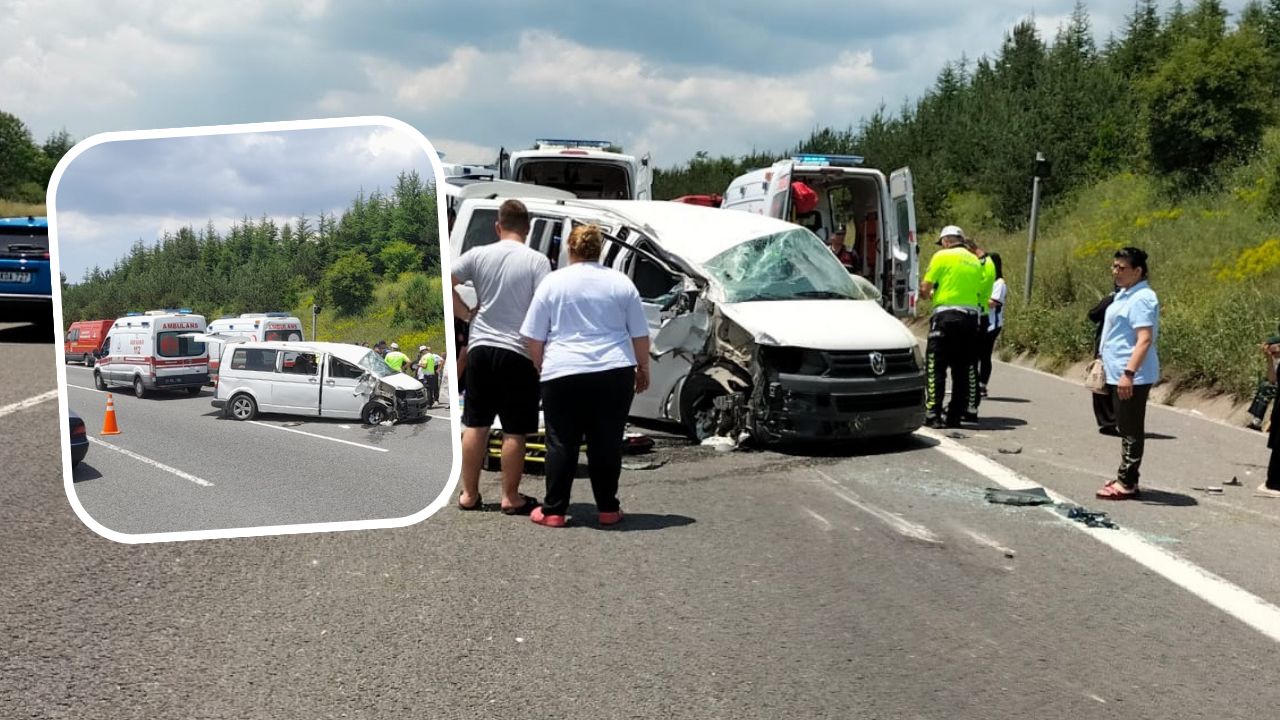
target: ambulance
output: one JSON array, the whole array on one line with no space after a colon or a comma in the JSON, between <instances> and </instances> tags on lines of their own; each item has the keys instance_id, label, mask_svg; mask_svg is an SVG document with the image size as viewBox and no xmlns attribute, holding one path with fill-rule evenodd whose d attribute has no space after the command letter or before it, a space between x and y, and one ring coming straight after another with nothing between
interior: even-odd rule
<instances>
[{"instance_id":1,"label":"ambulance","mask_svg":"<svg viewBox=\"0 0 1280 720\"><path fill-rule=\"evenodd\" d=\"M268 312L264 313L247 313L219 318L209 323L203 339L208 343L209 371L210 383L216 385L223 346L228 339L239 338L261 342L268 341L285 341L294 342L303 340L303 328L301 320L284 312Z\"/></svg>"},{"instance_id":2,"label":"ambulance","mask_svg":"<svg viewBox=\"0 0 1280 720\"><path fill-rule=\"evenodd\" d=\"M652 199L652 169L649 155L635 156L613 151L614 143L601 140L555 139L537 139L534 149L511 152L500 150L498 162L498 179L551 187L566 191L581 199L614 199L647 200Z\"/></svg>"},{"instance_id":3,"label":"ambulance","mask_svg":"<svg viewBox=\"0 0 1280 720\"><path fill-rule=\"evenodd\" d=\"M862 167L863 157L848 155L809 154L778 161L768 168L758 169L735 178L723 194L722 208L740 210L781 219L807 227L825 242L838 227L845 227L845 246L856 255L856 274L869 280L879 290L883 306L898 317L916 316L919 278L913 183L910 168L899 168L887 176L880 170Z\"/></svg>"},{"instance_id":4,"label":"ambulance","mask_svg":"<svg viewBox=\"0 0 1280 720\"><path fill-rule=\"evenodd\" d=\"M139 399L156 390L185 390L192 395L198 395L208 379L208 352L205 344L189 336L206 331L206 321L204 316L181 309L148 311L144 313L131 313L114 321L104 344L107 354L99 360L94 369L95 386L100 390L106 390L113 386L131 386Z\"/></svg>"}]
</instances>

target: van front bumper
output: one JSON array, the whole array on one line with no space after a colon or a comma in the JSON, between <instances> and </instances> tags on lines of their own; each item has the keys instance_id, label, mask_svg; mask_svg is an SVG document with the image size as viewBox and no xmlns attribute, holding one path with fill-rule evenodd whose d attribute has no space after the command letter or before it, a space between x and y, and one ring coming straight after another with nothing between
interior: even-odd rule
<instances>
[{"instance_id":1,"label":"van front bumper","mask_svg":"<svg viewBox=\"0 0 1280 720\"><path fill-rule=\"evenodd\" d=\"M774 441L820 441L898 436L914 432L924 424L926 383L924 371L909 374L871 379L830 378L782 373L764 391L765 410L757 414L757 427Z\"/></svg>"},{"instance_id":2,"label":"van front bumper","mask_svg":"<svg viewBox=\"0 0 1280 720\"><path fill-rule=\"evenodd\" d=\"M422 419L426 417L428 406L425 389L416 391L397 391L396 396L396 413L399 421L410 421Z\"/></svg>"}]
</instances>

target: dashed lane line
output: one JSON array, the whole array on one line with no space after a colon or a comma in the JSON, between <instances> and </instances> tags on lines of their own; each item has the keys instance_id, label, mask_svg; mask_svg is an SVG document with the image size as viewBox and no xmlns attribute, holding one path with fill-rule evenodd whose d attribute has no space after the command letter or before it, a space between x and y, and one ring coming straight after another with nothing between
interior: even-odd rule
<instances>
[{"instance_id":1,"label":"dashed lane line","mask_svg":"<svg viewBox=\"0 0 1280 720\"><path fill-rule=\"evenodd\" d=\"M137 453L90 436L91 442L169 473L203 487L213 487L213 483Z\"/></svg>"},{"instance_id":2,"label":"dashed lane line","mask_svg":"<svg viewBox=\"0 0 1280 720\"><path fill-rule=\"evenodd\" d=\"M8 405L0 407L0 417L3 417L57 398L59 391L55 389Z\"/></svg>"}]
</instances>

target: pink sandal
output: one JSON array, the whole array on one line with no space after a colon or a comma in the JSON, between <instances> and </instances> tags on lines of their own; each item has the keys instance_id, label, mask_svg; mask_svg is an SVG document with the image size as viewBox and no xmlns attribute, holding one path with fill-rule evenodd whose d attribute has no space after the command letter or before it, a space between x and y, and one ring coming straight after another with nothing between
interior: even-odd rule
<instances>
[{"instance_id":1,"label":"pink sandal","mask_svg":"<svg viewBox=\"0 0 1280 720\"><path fill-rule=\"evenodd\" d=\"M1135 487L1131 489L1126 489L1124 485L1118 481L1111 481L1095 494L1098 499L1117 500L1124 500L1136 498L1139 494L1139 489Z\"/></svg>"}]
</instances>

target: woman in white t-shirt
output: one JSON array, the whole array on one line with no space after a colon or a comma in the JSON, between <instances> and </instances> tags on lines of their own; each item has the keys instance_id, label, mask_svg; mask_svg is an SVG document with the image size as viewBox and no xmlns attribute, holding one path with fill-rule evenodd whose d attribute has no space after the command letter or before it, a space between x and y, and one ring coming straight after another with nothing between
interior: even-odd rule
<instances>
[{"instance_id":1,"label":"woman in white t-shirt","mask_svg":"<svg viewBox=\"0 0 1280 720\"><path fill-rule=\"evenodd\" d=\"M1007 285L1003 277L1001 256L997 253L991 253L986 257L993 263L996 273L996 280L993 286L989 301L989 321L988 330L980 340L979 351L979 391L982 396L988 395L987 387L992 370L992 357L995 344L1005 322L1005 303L1007 296Z\"/></svg>"},{"instance_id":2,"label":"woman in white t-shirt","mask_svg":"<svg viewBox=\"0 0 1280 720\"><path fill-rule=\"evenodd\" d=\"M545 474L547 490L543 505L531 513L532 522L549 527L564 527L581 443L586 439L588 467L600 525L614 525L623 519L617 494L622 461L622 443L626 420L634 394L646 390L649 383L649 330L636 286L625 274L599 264L604 239L597 225L575 227L568 241L570 265L549 274L538 287L520 331L536 367L540 368L541 396L547 439Z\"/></svg>"}]
</instances>

